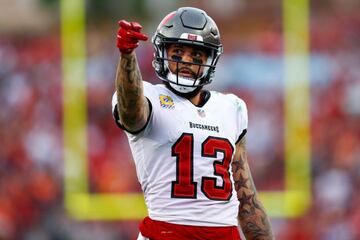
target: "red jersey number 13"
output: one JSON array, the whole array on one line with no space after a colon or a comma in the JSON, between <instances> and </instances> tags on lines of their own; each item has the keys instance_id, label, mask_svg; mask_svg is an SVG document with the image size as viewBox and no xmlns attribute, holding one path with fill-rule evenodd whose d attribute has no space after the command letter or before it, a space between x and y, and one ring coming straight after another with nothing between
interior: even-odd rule
<instances>
[{"instance_id":1,"label":"red jersey number 13","mask_svg":"<svg viewBox=\"0 0 360 240\"><path fill-rule=\"evenodd\" d=\"M223 153L223 160L214 160L212 163L214 170L214 176L220 176L222 180L221 186L217 186L217 177L203 176L201 179L201 190L206 197L212 200L226 201L230 199L232 194L232 184L230 178L229 168L234 149L228 139L209 136L202 144L201 149L201 156L209 158L214 158L216 159L219 152ZM176 181L172 181L172 189L171 194L172 198L197 198L197 182L194 181L194 161L193 157L194 153L194 139L193 134L187 133L183 133L179 139L175 143L172 147L172 156L176 156Z\"/></svg>"}]
</instances>

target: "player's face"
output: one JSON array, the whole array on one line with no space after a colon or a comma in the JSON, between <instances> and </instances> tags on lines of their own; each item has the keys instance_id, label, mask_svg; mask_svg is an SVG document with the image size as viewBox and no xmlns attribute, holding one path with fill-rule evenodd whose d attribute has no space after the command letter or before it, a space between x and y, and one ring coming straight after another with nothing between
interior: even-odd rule
<instances>
[{"instance_id":1,"label":"player's face","mask_svg":"<svg viewBox=\"0 0 360 240\"><path fill-rule=\"evenodd\" d=\"M194 46L180 44L174 43L176 44L170 44L166 49L169 60L169 67L172 73L176 74L178 70L179 76L189 78L195 79L201 76L205 68L196 64L205 64L207 60L208 56L207 52L203 48ZM189 62L187 63L177 63L176 61Z\"/></svg>"}]
</instances>

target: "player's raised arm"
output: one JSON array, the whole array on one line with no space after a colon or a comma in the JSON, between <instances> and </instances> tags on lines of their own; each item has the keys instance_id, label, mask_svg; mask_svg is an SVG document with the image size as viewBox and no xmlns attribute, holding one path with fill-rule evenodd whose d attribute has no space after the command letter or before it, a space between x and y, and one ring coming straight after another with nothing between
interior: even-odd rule
<instances>
[{"instance_id":1,"label":"player's raised arm","mask_svg":"<svg viewBox=\"0 0 360 240\"><path fill-rule=\"evenodd\" d=\"M271 227L270 222L260 201L259 201L255 186L252 178L249 166L247 160L247 154L245 145L246 141L244 136L243 139L237 143L235 156L232 163L232 168L238 200L240 201L238 216L239 221L243 232L247 240L270 240L274 239Z\"/></svg>"},{"instance_id":2,"label":"player's raised arm","mask_svg":"<svg viewBox=\"0 0 360 240\"><path fill-rule=\"evenodd\" d=\"M149 116L149 104L143 93L143 87L142 78L134 50L139 44L139 40L145 41L149 38L140 32L142 28L141 25L135 22L128 22L122 19L119 23L119 29L117 35L117 46L121 52L116 74L115 86L117 94L117 110L119 114L120 120L124 127L131 132L135 132L143 127L146 123Z\"/></svg>"}]
</instances>

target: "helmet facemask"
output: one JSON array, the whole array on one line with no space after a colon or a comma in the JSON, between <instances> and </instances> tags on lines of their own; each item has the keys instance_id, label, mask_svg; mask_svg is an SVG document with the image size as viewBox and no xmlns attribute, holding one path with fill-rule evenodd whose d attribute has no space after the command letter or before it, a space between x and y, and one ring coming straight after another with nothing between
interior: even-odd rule
<instances>
[{"instance_id":1,"label":"helmet facemask","mask_svg":"<svg viewBox=\"0 0 360 240\"><path fill-rule=\"evenodd\" d=\"M159 63L164 71L164 76L163 80L168 81L171 87L172 87L179 92L184 93L188 93L193 91L197 88L211 82L211 80L209 77L211 72L214 72L215 69L213 65L214 61L213 52L210 48L208 48L201 46L200 47L195 45L196 48L201 48L202 51L206 53L207 58L205 62L194 59L190 62L184 61L181 56L174 55L168 56L167 52L167 48L170 44L175 42L168 41L163 41L164 45L159 48L159 52L158 56L155 61ZM185 76L180 73L182 71L188 71L190 76ZM184 45L191 47L195 46L193 44L185 43ZM171 72L170 63L173 67Z\"/></svg>"}]
</instances>

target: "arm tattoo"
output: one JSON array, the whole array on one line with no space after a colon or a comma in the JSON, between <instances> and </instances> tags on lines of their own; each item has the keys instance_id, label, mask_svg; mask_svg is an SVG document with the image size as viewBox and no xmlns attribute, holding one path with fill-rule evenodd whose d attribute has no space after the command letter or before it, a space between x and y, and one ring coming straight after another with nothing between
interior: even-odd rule
<instances>
[{"instance_id":1,"label":"arm tattoo","mask_svg":"<svg viewBox=\"0 0 360 240\"><path fill-rule=\"evenodd\" d=\"M117 105L117 110L119 113L120 119L122 123L126 128L130 130L135 131L142 128L145 124L147 120L149 113L149 106L143 94L143 90L142 79L141 75L136 58L136 54L132 53L130 54L122 54L117 69L115 87L116 87L118 104Z\"/></svg>"},{"instance_id":2,"label":"arm tattoo","mask_svg":"<svg viewBox=\"0 0 360 240\"><path fill-rule=\"evenodd\" d=\"M237 192L237 196L240 203L239 206L238 218L243 232L247 239L260 240L267 240L274 239L269 220L261 203L258 199L256 190L255 185L253 181L247 159L245 144L245 137L237 144L235 156L232 163L232 170L235 184L235 188Z\"/></svg>"}]
</instances>

